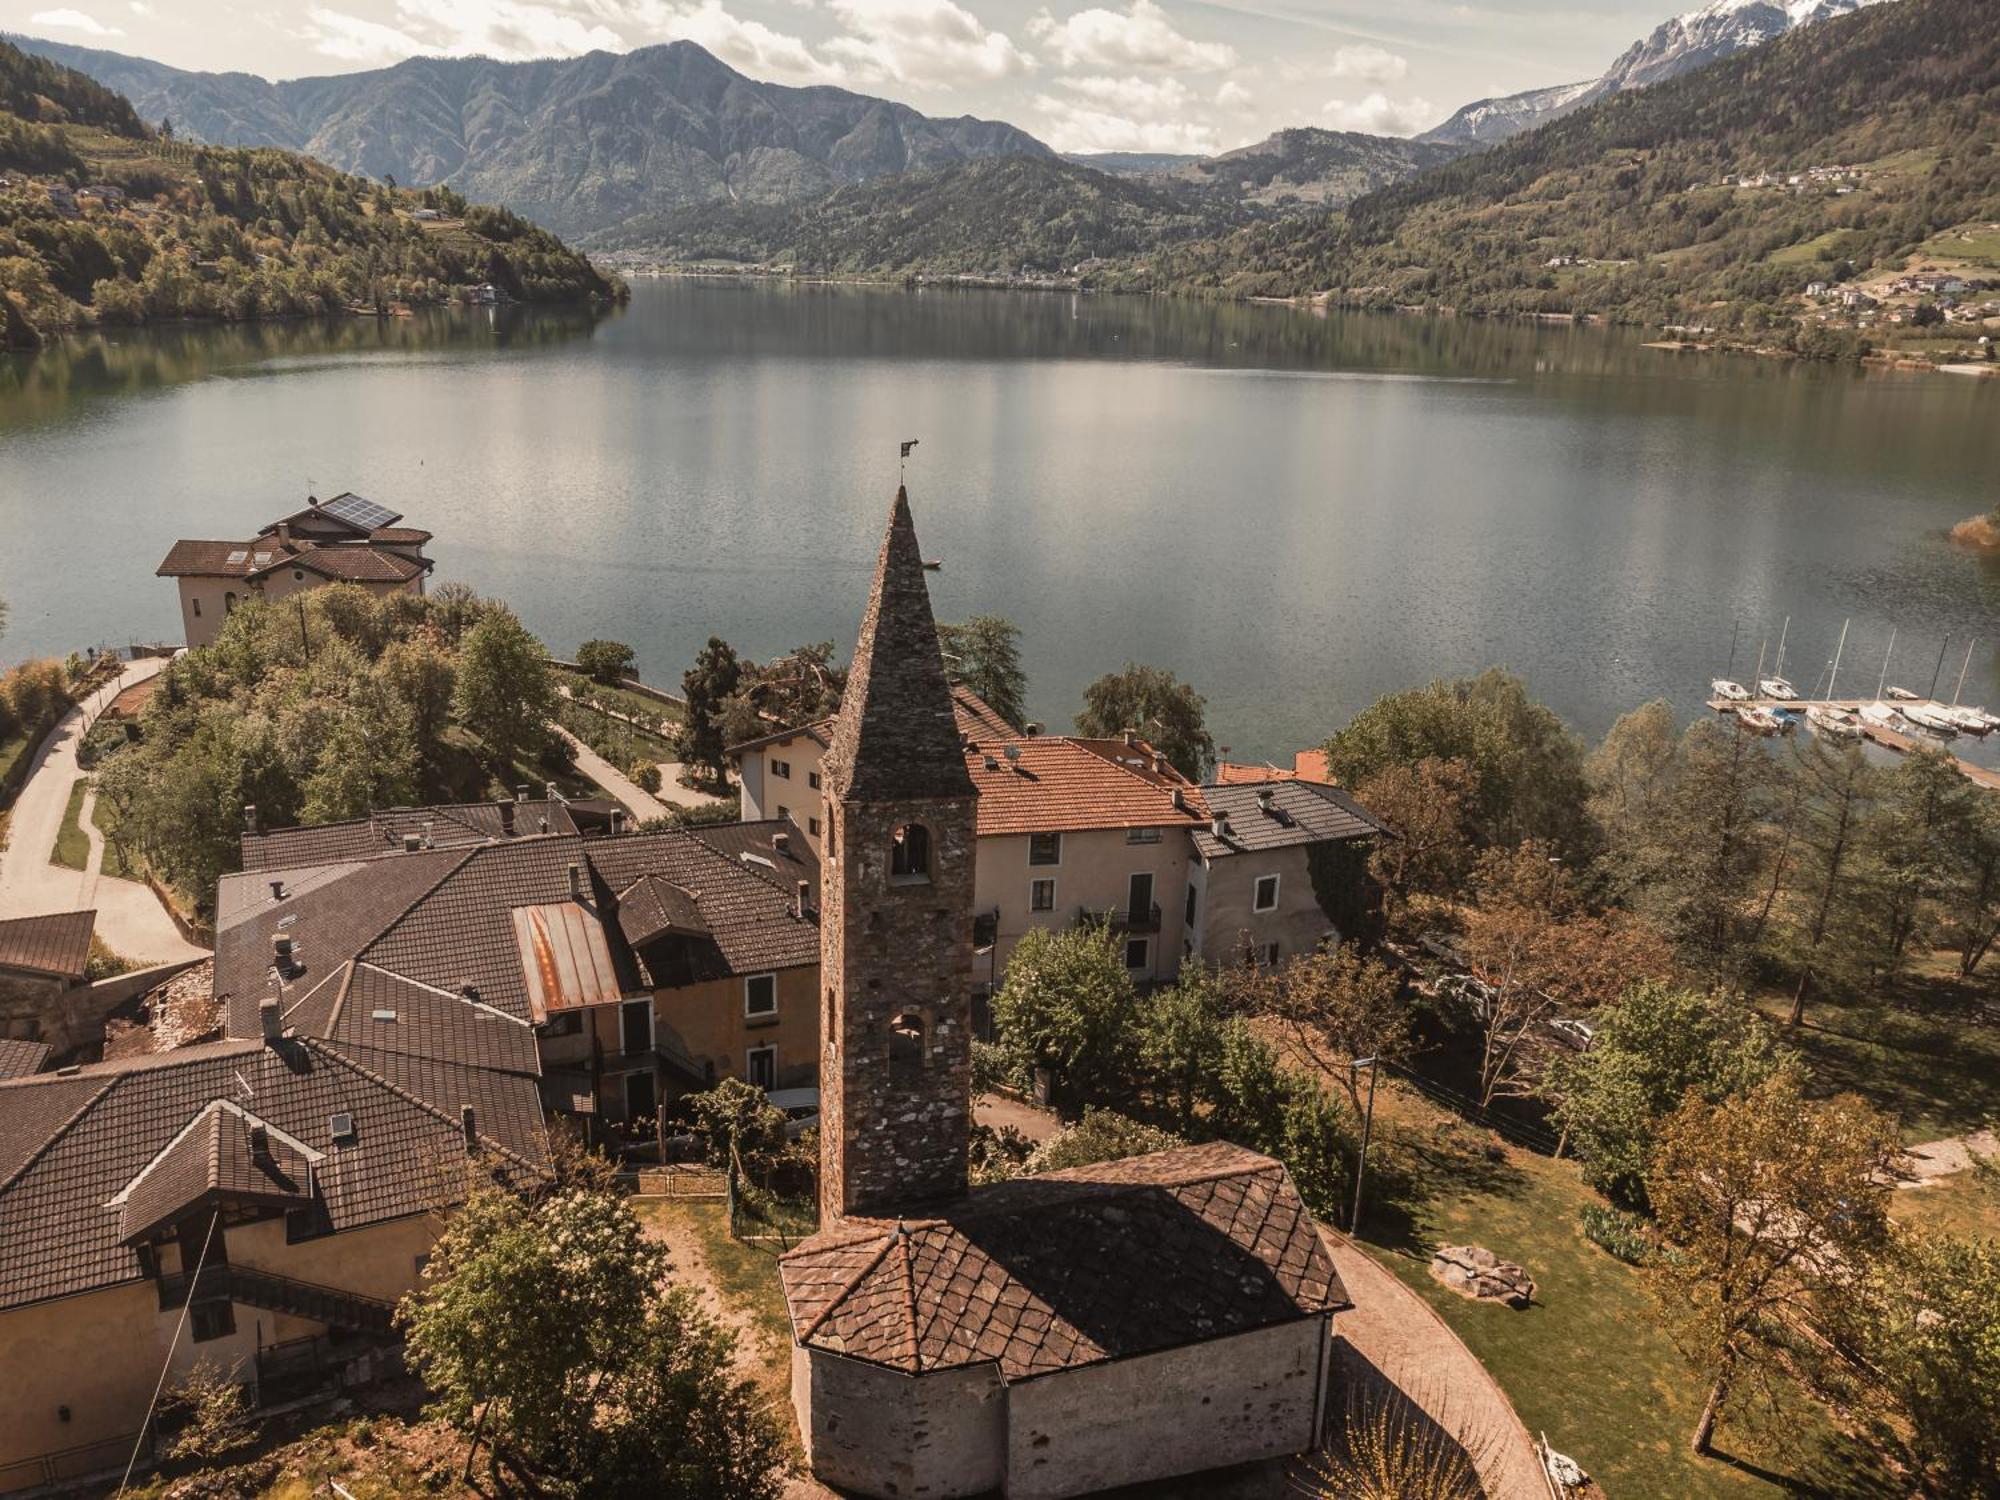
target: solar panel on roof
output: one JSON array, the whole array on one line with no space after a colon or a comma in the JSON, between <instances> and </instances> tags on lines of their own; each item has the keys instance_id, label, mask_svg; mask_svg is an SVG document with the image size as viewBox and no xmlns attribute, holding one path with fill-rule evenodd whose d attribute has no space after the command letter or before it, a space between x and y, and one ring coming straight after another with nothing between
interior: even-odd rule
<instances>
[{"instance_id":1,"label":"solar panel on roof","mask_svg":"<svg viewBox=\"0 0 2000 1500\"><path fill-rule=\"evenodd\" d=\"M390 525L401 519L400 514L359 495L347 493L321 503L320 509L336 518L367 529L373 529Z\"/></svg>"}]
</instances>

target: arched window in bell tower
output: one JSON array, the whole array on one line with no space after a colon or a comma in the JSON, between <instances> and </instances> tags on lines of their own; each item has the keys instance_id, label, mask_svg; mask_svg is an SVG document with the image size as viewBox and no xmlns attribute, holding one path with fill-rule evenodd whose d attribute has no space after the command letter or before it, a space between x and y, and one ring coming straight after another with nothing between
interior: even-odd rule
<instances>
[{"instance_id":1,"label":"arched window in bell tower","mask_svg":"<svg viewBox=\"0 0 2000 1500\"><path fill-rule=\"evenodd\" d=\"M920 823L910 823L896 830L892 840L891 879L898 883L913 883L928 882L931 877L931 843L929 831Z\"/></svg>"}]
</instances>

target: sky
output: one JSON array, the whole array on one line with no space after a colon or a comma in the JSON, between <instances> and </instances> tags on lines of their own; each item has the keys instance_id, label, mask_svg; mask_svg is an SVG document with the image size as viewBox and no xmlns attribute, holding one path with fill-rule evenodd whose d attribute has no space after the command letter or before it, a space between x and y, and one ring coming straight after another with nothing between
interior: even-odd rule
<instances>
[{"instance_id":1,"label":"sky","mask_svg":"<svg viewBox=\"0 0 2000 1500\"><path fill-rule=\"evenodd\" d=\"M240 70L275 78L360 71L421 54L530 59L693 39L751 77L788 84L830 83L896 99L928 113L1007 119L1062 150L1211 152L1253 142L1284 126L1311 125L1407 136L1435 124L1472 99L1596 77L1621 50L1680 8L1670 0L1576 0L1569 7L1535 0L825 0L0 0L0 29L115 50L194 70Z\"/></svg>"}]
</instances>

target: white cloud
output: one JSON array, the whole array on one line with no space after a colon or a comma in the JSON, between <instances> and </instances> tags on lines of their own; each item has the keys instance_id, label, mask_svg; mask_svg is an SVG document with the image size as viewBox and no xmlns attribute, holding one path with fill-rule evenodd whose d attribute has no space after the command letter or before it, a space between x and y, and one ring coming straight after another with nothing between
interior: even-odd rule
<instances>
[{"instance_id":1,"label":"white cloud","mask_svg":"<svg viewBox=\"0 0 2000 1500\"><path fill-rule=\"evenodd\" d=\"M129 0L129 8L133 14L143 17L149 17L154 14L154 6L145 0Z\"/></svg>"},{"instance_id":2,"label":"white cloud","mask_svg":"<svg viewBox=\"0 0 2000 1500\"><path fill-rule=\"evenodd\" d=\"M1323 114L1335 128L1381 135L1410 136L1426 128L1438 119L1438 110L1427 100L1415 97L1405 100L1392 100L1380 92L1373 92L1358 101L1329 100L1323 108Z\"/></svg>"},{"instance_id":3,"label":"white cloud","mask_svg":"<svg viewBox=\"0 0 2000 1500\"><path fill-rule=\"evenodd\" d=\"M33 13L29 18L31 24L47 27L75 30L95 37L113 37L125 35L121 28L105 25L90 15L79 10L64 8Z\"/></svg>"},{"instance_id":4,"label":"white cloud","mask_svg":"<svg viewBox=\"0 0 2000 1500\"><path fill-rule=\"evenodd\" d=\"M1189 107L1193 97L1186 85L1174 78L1147 80L1136 77L1074 76L1057 79L1059 87L1102 109L1149 117L1175 114Z\"/></svg>"},{"instance_id":5,"label":"white cloud","mask_svg":"<svg viewBox=\"0 0 2000 1500\"><path fill-rule=\"evenodd\" d=\"M699 44L730 65L757 79L793 83L846 82L846 70L815 55L804 41L755 21L736 17L717 0L700 0L699 5L685 6L662 19L658 34Z\"/></svg>"},{"instance_id":6,"label":"white cloud","mask_svg":"<svg viewBox=\"0 0 2000 1500\"><path fill-rule=\"evenodd\" d=\"M1220 107L1234 109L1244 108L1250 105L1254 97L1250 89L1238 81L1231 79L1224 82L1217 91L1214 102Z\"/></svg>"},{"instance_id":7,"label":"white cloud","mask_svg":"<svg viewBox=\"0 0 2000 1500\"><path fill-rule=\"evenodd\" d=\"M1141 120L1070 99L1041 94L1034 102L1040 114L1040 134L1060 151L1139 151L1210 154L1217 148L1213 128L1191 120Z\"/></svg>"},{"instance_id":8,"label":"white cloud","mask_svg":"<svg viewBox=\"0 0 2000 1500\"><path fill-rule=\"evenodd\" d=\"M847 33L824 44L822 52L857 82L893 81L921 87L1000 79L1029 71L1035 64L1006 34L993 30L953 0L828 0L828 9Z\"/></svg>"},{"instance_id":9,"label":"white cloud","mask_svg":"<svg viewBox=\"0 0 2000 1500\"><path fill-rule=\"evenodd\" d=\"M1176 29L1166 12L1152 0L1133 0L1124 12L1101 8L1085 9L1059 22L1045 9L1028 23L1028 30L1063 66L1101 69L1192 70L1216 71L1234 64L1236 52L1226 44L1195 41Z\"/></svg>"},{"instance_id":10,"label":"white cloud","mask_svg":"<svg viewBox=\"0 0 2000 1500\"><path fill-rule=\"evenodd\" d=\"M1331 75L1338 78L1350 78L1377 84L1394 82L1406 76L1409 68L1408 59L1378 46L1362 44L1340 47L1333 55Z\"/></svg>"},{"instance_id":11,"label":"white cloud","mask_svg":"<svg viewBox=\"0 0 2000 1500\"><path fill-rule=\"evenodd\" d=\"M375 21L318 5L308 11L307 39L324 55L355 62L382 63L417 54L484 55L507 61L580 54L594 49L623 50L627 42L606 20L638 21L662 15L661 7L646 3L631 5L615 0L396 0L394 24Z\"/></svg>"}]
</instances>

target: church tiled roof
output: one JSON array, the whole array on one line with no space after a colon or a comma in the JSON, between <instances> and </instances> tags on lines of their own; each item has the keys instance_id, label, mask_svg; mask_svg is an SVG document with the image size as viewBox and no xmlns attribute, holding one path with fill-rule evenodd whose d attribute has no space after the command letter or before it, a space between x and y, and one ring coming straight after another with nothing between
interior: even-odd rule
<instances>
[{"instance_id":1,"label":"church tiled roof","mask_svg":"<svg viewBox=\"0 0 2000 1500\"><path fill-rule=\"evenodd\" d=\"M1010 1381L1317 1316L1350 1304L1310 1215L1280 1162L1225 1143L1211 1143L998 1184L901 1222L849 1219L800 1245L779 1263L796 1340L801 1344L915 1374L992 1361Z\"/></svg>"}]
</instances>

